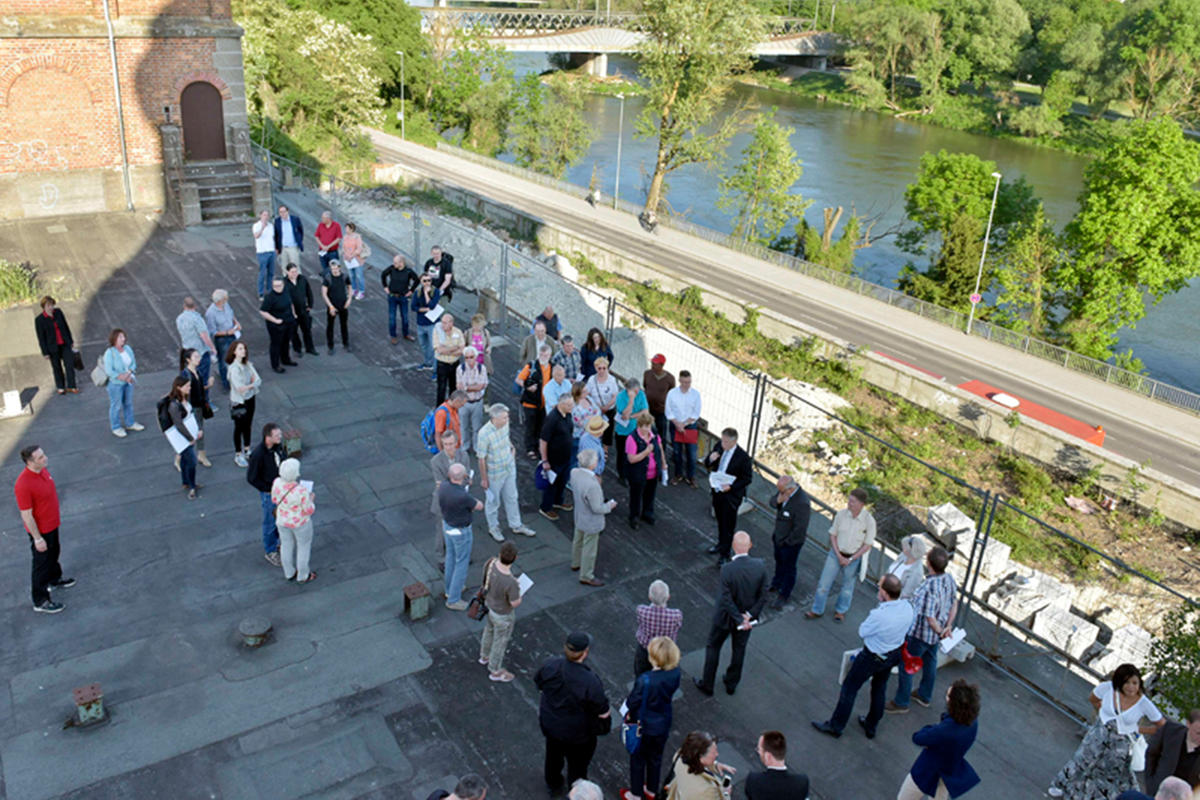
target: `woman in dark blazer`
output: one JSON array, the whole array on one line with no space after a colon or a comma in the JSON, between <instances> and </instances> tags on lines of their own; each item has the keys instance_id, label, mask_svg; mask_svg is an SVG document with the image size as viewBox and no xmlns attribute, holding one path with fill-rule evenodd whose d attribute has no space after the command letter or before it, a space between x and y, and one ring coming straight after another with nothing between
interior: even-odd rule
<instances>
[{"instance_id":1,"label":"woman in dark blazer","mask_svg":"<svg viewBox=\"0 0 1200 800\"><path fill-rule=\"evenodd\" d=\"M662 757L672 725L672 699L680 684L680 649L670 637L660 636L649 641L647 649L652 669L638 675L626 703L628 710L625 721L640 724L641 739L637 750L630 755L630 788L620 790L620 800L639 800L659 795Z\"/></svg>"},{"instance_id":2,"label":"woman in dark blazer","mask_svg":"<svg viewBox=\"0 0 1200 800\"><path fill-rule=\"evenodd\" d=\"M961 797L980 782L978 775L964 757L977 736L977 719L980 709L979 688L960 678L952 684L947 693L947 708L938 724L926 726L912 736L913 743L924 748L913 765L898 795L896 800L920 800L925 797Z\"/></svg>"},{"instance_id":3,"label":"woman in dark blazer","mask_svg":"<svg viewBox=\"0 0 1200 800\"><path fill-rule=\"evenodd\" d=\"M74 359L73 338L63 312L56 307L54 297L44 296L40 303L43 312L35 316L35 329L41 353L50 360L56 386L57 394L77 393Z\"/></svg>"},{"instance_id":4,"label":"woman in dark blazer","mask_svg":"<svg viewBox=\"0 0 1200 800\"><path fill-rule=\"evenodd\" d=\"M189 382L189 398L199 430L203 432L206 415L212 417L211 411L206 410L205 389L208 388L201 379L198 371L201 358L199 351L191 348L181 349L180 360L180 370L179 377ZM213 466L206 455L205 445L202 441L197 443L196 460L205 467ZM211 375L207 386L213 384ZM176 459L177 469L179 465L178 455Z\"/></svg>"}]
</instances>

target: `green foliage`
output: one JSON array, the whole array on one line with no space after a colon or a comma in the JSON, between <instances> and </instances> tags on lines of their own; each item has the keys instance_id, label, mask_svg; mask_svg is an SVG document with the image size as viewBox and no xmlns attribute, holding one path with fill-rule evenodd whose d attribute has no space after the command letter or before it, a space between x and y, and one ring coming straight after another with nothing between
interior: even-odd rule
<instances>
[{"instance_id":1,"label":"green foliage","mask_svg":"<svg viewBox=\"0 0 1200 800\"><path fill-rule=\"evenodd\" d=\"M1087 167L1079 211L1066 229L1064 238L1070 254L1057 272L1056 281L1066 312L1061 328L1074 350L1100 359L1110 356L1120 328L1135 325L1145 314L1145 297L1154 302L1186 285L1188 280L1200 273L1200 193L1195 186L1200 177L1200 147L1186 140L1179 126L1168 119L1130 125L1129 132Z\"/></svg>"},{"instance_id":2,"label":"green foliage","mask_svg":"<svg viewBox=\"0 0 1200 800\"><path fill-rule=\"evenodd\" d=\"M1155 692L1180 713L1185 714L1192 709L1200 707L1200 613L1192 604L1182 603L1166 615L1161 630L1152 643L1147 671L1155 676L1154 683Z\"/></svg>"},{"instance_id":3,"label":"green foliage","mask_svg":"<svg viewBox=\"0 0 1200 800\"><path fill-rule=\"evenodd\" d=\"M329 19L310 9L296 9L268 0L234 0L234 19L244 28L243 55L248 105L254 114L274 120L301 149L324 161L370 156L358 127L362 125L380 125L383 102L378 93L382 80L382 64L372 37L353 32L347 25Z\"/></svg>"},{"instance_id":4,"label":"green foliage","mask_svg":"<svg viewBox=\"0 0 1200 800\"><path fill-rule=\"evenodd\" d=\"M473 28L443 30L432 48L433 73L424 104L439 132L457 131L459 143L468 148L493 156L501 152L515 99L515 80L508 54L486 40L484 30Z\"/></svg>"},{"instance_id":5,"label":"green foliage","mask_svg":"<svg viewBox=\"0 0 1200 800\"><path fill-rule=\"evenodd\" d=\"M576 83L560 82L552 88L543 85L537 75L529 74L518 85L512 117L508 132L508 149L515 154L518 164L561 179L569 168L580 160L591 146L591 130L582 113L583 105L583 91Z\"/></svg>"},{"instance_id":6,"label":"green foliage","mask_svg":"<svg viewBox=\"0 0 1200 800\"><path fill-rule=\"evenodd\" d=\"M406 101L403 111L406 116L403 130L398 115L401 110L400 99L396 98L390 102L385 118L384 130L398 136L402 131L408 140L430 147L436 147L439 141L443 141L427 110L421 108L415 100L410 99Z\"/></svg>"},{"instance_id":7,"label":"green foliage","mask_svg":"<svg viewBox=\"0 0 1200 800\"><path fill-rule=\"evenodd\" d=\"M918 73L917 78L926 90L927 107L932 107L940 96L941 74L950 56L944 45L941 17L937 13L908 4L886 2L868 7L853 17L856 46L847 54L853 70L847 80L849 87L863 95L869 106L899 109L898 90L912 73Z\"/></svg>"},{"instance_id":8,"label":"green foliage","mask_svg":"<svg viewBox=\"0 0 1200 800\"><path fill-rule=\"evenodd\" d=\"M1193 0L1131 0L1125 16L1112 32L1105 63L1109 83L1137 108L1140 119L1163 115L1195 120L1200 111L1200 4Z\"/></svg>"},{"instance_id":9,"label":"green foliage","mask_svg":"<svg viewBox=\"0 0 1200 800\"><path fill-rule=\"evenodd\" d=\"M763 26L757 14L742 0L644 0L645 38L639 46L639 72L647 88L646 105L634 124L637 137L657 141L657 151L646 203L647 212L659 210L666 175L685 164L717 162L734 131L740 126L742 114L735 112L717 116L736 76L747 71L751 65L750 48L763 37Z\"/></svg>"},{"instance_id":10,"label":"green foliage","mask_svg":"<svg viewBox=\"0 0 1200 800\"><path fill-rule=\"evenodd\" d=\"M1048 328L1048 311L1053 301L1053 278L1061 264L1063 256L1057 236L1045 218L1044 208L1039 201L1032 217L1018 222L1010 233L1009 240L997 260L995 275L998 291L994 319L1006 327L1019 332L1042 336Z\"/></svg>"},{"instance_id":11,"label":"green foliage","mask_svg":"<svg viewBox=\"0 0 1200 800\"><path fill-rule=\"evenodd\" d=\"M735 210L733 236L764 245L769 244L792 218L800 217L812 202L791 191L804 170L789 140L794 131L775 122L775 108L767 113L758 116L749 142L741 152L741 161L721 181L721 194L717 204L722 210Z\"/></svg>"},{"instance_id":12,"label":"green foliage","mask_svg":"<svg viewBox=\"0 0 1200 800\"><path fill-rule=\"evenodd\" d=\"M36 269L28 262L17 263L0 259L0 308L5 308L37 302L41 295L41 291Z\"/></svg>"},{"instance_id":13,"label":"green foliage","mask_svg":"<svg viewBox=\"0 0 1200 800\"><path fill-rule=\"evenodd\" d=\"M940 0L936 5L941 17L945 47L948 52L943 74L949 86L955 88L967 80L977 86L985 84L1005 84L1011 80L1017 65L1017 57L1027 45L1031 37L1031 28L1028 16L1017 0Z\"/></svg>"}]
</instances>

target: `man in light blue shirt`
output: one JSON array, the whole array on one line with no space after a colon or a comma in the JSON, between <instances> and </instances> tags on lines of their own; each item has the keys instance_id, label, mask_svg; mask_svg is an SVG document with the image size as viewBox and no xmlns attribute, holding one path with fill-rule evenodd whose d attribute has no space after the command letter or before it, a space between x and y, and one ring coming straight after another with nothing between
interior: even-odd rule
<instances>
[{"instance_id":1,"label":"man in light blue shirt","mask_svg":"<svg viewBox=\"0 0 1200 800\"><path fill-rule=\"evenodd\" d=\"M195 349L201 353L201 361L197 371L204 388L206 402L208 401L209 389L212 384L211 372L212 360L217 351L209 332L208 326L204 316L198 310L196 300L189 296L184 298L182 311L176 318L176 326L180 339L181 349ZM217 407L209 405L215 411Z\"/></svg>"},{"instance_id":2,"label":"man in light blue shirt","mask_svg":"<svg viewBox=\"0 0 1200 800\"><path fill-rule=\"evenodd\" d=\"M552 369L551 379L543 388L543 394L546 408L552 408L557 405L558 399L565 394L570 394L572 384L566 379L564 366L556 365Z\"/></svg>"},{"instance_id":3,"label":"man in light blue shirt","mask_svg":"<svg viewBox=\"0 0 1200 800\"><path fill-rule=\"evenodd\" d=\"M901 583L895 575L888 574L880 580L877 596L880 603L868 615L857 631L863 640L863 648L855 657L849 670L843 681L838 702L831 718L824 722L811 722L814 728L835 738L840 737L853 709L857 694L864 683L871 680L871 700L868 714L857 718L868 738L874 738L877 726L884 713L887 685L891 669L901 662L901 647L916 615L909 601L900 599Z\"/></svg>"}]
</instances>

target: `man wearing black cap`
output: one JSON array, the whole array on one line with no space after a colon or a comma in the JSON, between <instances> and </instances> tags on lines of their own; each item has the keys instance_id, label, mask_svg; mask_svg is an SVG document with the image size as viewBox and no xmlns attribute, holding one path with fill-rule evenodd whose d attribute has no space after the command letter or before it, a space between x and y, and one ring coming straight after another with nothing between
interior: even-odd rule
<instances>
[{"instance_id":1,"label":"man wearing black cap","mask_svg":"<svg viewBox=\"0 0 1200 800\"><path fill-rule=\"evenodd\" d=\"M611 729L610 706L600 679L584 662L589 652L591 637L586 632L577 631L569 634L564 645L564 655L550 658L535 676L535 683L541 693L539 724L546 739L545 778L548 787L553 794L580 779L586 779L588 766L596 748L597 736ZM562 772L564 760L567 767L567 778L564 784Z\"/></svg>"}]
</instances>

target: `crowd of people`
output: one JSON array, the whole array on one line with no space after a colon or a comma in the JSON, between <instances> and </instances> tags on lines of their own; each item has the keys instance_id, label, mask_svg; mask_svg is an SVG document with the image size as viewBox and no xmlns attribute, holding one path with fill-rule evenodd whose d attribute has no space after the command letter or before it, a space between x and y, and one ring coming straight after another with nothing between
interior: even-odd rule
<instances>
[{"instance_id":1,"label":"crowd of people","mask_svg":"<svg viewBox=\"0 0 1200 800\"><path fill-rule=\"evenodd\" d=\"M730 640L732 656L720 682L731 696L740 685L750 638L766 607L781 611L796 590L798 558L811 526L811 500L792 475L778 477L773 498L772 566L751 554L753 539L736 526L754 468L735 428L724 428L707 453L699 456L703 403L689 371L667 372L665 355L655 353L640 376L616 377L613 350L601 329L588 329L580 346L551 305L536 316L520 346L516 373L497 378L486 317L477 314L463 330L447 306L455 287L452 255L435 246L420 272L400 253L382 273L390 343L417 341L421 360L413 369L429 372L434 386L429 436L434 547L444 578L444 606L482 620L478 661L492 682L511 683L517 676L504 665L525 590L515 566L520 550L500 522L502 504L508 533L531 538L537 533L521 519L517 467L520 452L534 465L540 516L555 524L568 514L572 540L570 565L582 586L604 587L600 544L609 516L622 506L629 529L655 525L658 486L697 489L697 464L705 468L716 539L707 549L720 573L720 587L707 628L704 668L692 683L703 696L715 693L721 649ZM544 780L552 792L568 789L573 800L598 800L604 792L586 778L598 738L618 726L629 753L629 784L618 791L622 800L721 800L728 797L733 770L719 761L717 737L703 731L686 731L672 751L672 704L681 683L679 637L684 621L664 581L655 579L631 620L634 685L615 720L601 680L587 663L594 639L575 630L531 678L540 693L539 724L545 739ZM204 312L190 296L174 321L179 340L179 370L155 408L188 499L199 496L198 467L211 468L205 436L218 409L212 391L218 378L228 395L235 462L260 498L263 557L288 580L305 585L318 577L310 565L316 505L312 481L301 480L301 462L286 452L282 427L276 421L254 427L263 382L225 290L216 289ZM874 739L885 716L934 703L939 648L953 633L958 593L945 549L912 535L877 584L877 603L857 630L862 641L843 676L835 709L812 728L835 739L843 735L862 685L870 683L870 710L856 719L867 739ZM283 205L274 219L264 210L251 229L258 260L257 287L273 373L300 365L291 356L315 355L311 313L318 296L325 307L327 350L334 354L335 327L348 351L350 306L366 297L363 270L371 252L352 222L343 227L326 212L312 234L322 276L318 293L301 272L304 224ZM1125 664L1092 695L1099 719L1048 791L1055 797L1096 800L1136 789L1134 769L1141 734L1153 736L1145 764L1148 791L1171 788L1173 777L1199 783L1200 712L1192 712L1186 725L1168 722L1143 692L1137 668ZM920 752L896 797L960 797L980 781L964 756L975 740L981 703L978 687L959 679L945 692L942 720L913 734ZM25 466L14 488L19 511L31 539L34 611L57 614L65 608L50 593L75 584L61 569L57 494L43 449L33 444L20 452ZM835 583L834 623L845 620L877 534L866 491L855 488L828 528L829 546L806 619L821 620ZM108 387L110 431L118 439L145 429L133 416L138 364L124 329L112 329L92 379ZM755 744L764 771L746 778L749 800L808 797L808 777L787 767L785 734L766 729ZM67 320L49 296L34 321L41 352L50 361L58 394L78 393L74 373L82 367ZM469 572L479 511L497 548L483 563L477 590ZM431 797L482 800L488 789L480 777L468 774L455 789ZM518 450L507 404L496 398L511 385L523 429ZM892 700L886 694L894 667L900 667ZM623 498L608 484L610 464Z\"/></svg>"}]
</instances>

